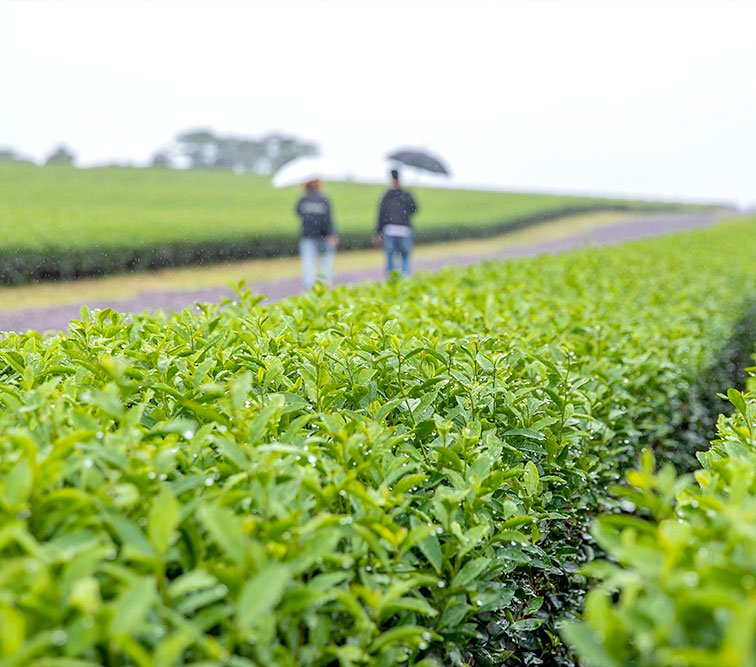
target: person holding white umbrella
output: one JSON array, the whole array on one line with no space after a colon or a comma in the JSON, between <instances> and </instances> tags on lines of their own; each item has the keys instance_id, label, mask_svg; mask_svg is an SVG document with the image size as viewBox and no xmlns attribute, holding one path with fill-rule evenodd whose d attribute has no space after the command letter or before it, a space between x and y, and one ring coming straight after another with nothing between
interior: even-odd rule
<instances>
[{"instance_id":1,"label":"person holding white umbrella","mask_svg":"<svg viewBox=\"0 0 756 667\"><path fill-rule=\"evenodd\" d=\"M327 284L331 283L335 251L339 240L333 223L330 200L321 193L321 179L315 178L303 184L305 192L299 200L295 209L301 220L302 225L299 246L302 269L302 278L304 286L308 290L312 288L317 278Z\"/></svg>"},{"instance_id":2,"label":"person holding white umbrella","mask_svg":"<svg viewBox=\"0 0 756 667\"><path fill-rule=\"evenodd\" d=\"M331 283L335 250L339 240L333 222L330 201L321 193L322 179L345 180L346 176L345 170L335 162L319 157L307 157L294 160L284 165L277 171L272 180L273 186L278 188L301 184L305 191L296 206L295 210L302 222L299 246L302 265L302 280L306 289L311 289L317 278L326 283Z\"/></svg>"}]
</instances>

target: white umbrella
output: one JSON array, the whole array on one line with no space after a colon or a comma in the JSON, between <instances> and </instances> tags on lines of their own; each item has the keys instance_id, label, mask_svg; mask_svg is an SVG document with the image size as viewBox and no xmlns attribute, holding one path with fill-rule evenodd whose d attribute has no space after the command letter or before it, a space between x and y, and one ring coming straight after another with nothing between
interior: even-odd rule
<instances>
[{"instance_id":1,"label":"white umbrella","mask_svg":"<svg viewBox=\"0 0 756 667\"><path fill-rule=\"evenodd\" d=\"M301 158L288 163L279 169L275 174L272 181L273 186L278 188L302 184L314 180L331 180L342 181L347 179L348 175L346 170L338 164L322 158Z\"/></svg>"}]
</instances>

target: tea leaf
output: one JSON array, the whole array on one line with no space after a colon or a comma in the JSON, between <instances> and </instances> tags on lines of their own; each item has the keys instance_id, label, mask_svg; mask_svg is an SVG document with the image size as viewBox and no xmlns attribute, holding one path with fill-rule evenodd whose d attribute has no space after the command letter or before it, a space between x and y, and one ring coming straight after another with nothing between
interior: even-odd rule
<instances>
[{"instance_id":1,"label":"tea leaf","mask_svg":"<svg viewBox=\"0 0 756 667\"><path fill-rule=\"evenodd\" d=\"M164 554L170 543L180 519L180 505L167 488L154 498L148 521L148 536L158 554Z\"/></svg>"},{"instance_id":2,"label":"tea leaf","mask_svg":"<svg viewBox=\"0 0 756 667\"><path fill-rule=\"evenodd\" d=\"M148 613L155 601L156 595L154 580L148 577L137 578L117 599L112 606L113 614L109 626L110 635L115 638L123 636L135 635L144 623Z\"/></svg>"},{"instance_id":3,"label":"tea leaf","mask_svg":"<svg viewBox=\"0 0 756 667\"><path fill-rule=\"evenodd\" d=\"M288 569L282 565L268 567L247 581L240 594L236 607L236 613L237 625L242 633L248 634L278 603L291 578Z\"/></svg>"}]
</instances>

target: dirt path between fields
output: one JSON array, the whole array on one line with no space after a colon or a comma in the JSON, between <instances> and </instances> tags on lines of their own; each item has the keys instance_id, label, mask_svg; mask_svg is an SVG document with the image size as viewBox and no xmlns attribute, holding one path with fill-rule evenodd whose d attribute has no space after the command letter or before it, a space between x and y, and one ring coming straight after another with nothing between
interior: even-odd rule
<instances>
[{"instance_id":1,"label":"dirt path between fields","mask_svg":"<svg viewBox=\"0 0 756 667\"><path fill-rule=\"evenodd\" d=\"M656 214L595 228L576 234L531 245L506 248L493 252L447 256L414 262L413 271L435 271L447 265L469 265L485 259L501 259L559 252L587 245L603 245L683 231L712 224L726 217L732 217L732 211L710 211L696 214ZM219 302L222 298L234 296L229 288L219 287L189 291L147 291L128 299L93 301L86 304L92 309L110 308L127 313L158 309L178 311L195 303ZM50 330L59 331L65 330L72 319L79 319L80 304L52 307L24 309L0 313L0 331ZM300 293L302 289L298 277L247 285L256 293L268 295L268 300L272 302ZM334 282L338 285L358 283L367 280L383 280L383 269L371 268L336 274Z\"/></svg>"}]
</instances>

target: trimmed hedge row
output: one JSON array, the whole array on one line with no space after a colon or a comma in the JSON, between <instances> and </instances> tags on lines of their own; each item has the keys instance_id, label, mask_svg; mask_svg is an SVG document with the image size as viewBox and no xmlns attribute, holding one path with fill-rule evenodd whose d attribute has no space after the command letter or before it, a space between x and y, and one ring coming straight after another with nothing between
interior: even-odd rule
<instances>
[{"instance_id":1,"label":"trimmed hedge row","mask_svg":"<svg viewBox=\"0 0 756 667\"><path fill-rule=\"evenodd\" d=\"M587 582L577 569L596 555L587 522L608 502L605 489L648 441L666 452L688 417L678 411L756 293L748 223L738 222L673 237L548 257L448 270L396 283L322 290L267 307L242 289L236 302L185 310L176 317L88 313L64 335L8 334L0 346L0 658L4 665L233 665L498 665L507 660L568 665L572 660L558 636L556 620L580 607Z\"/></svg>"},{"instance_id":2,"label":"trimmed hedge row","mask_svg":"<svg viewBox=\"0 0 756 667\"><path fill-rule=\"evenodd\" d=\"M635 513L600 517L591 532L613 561L596 561L586 571L602 580L586 598L584 621L567 624L561 632L587 664L599 667L684 665L738 667L756 664L756 603L754 596L756 575L756 400L732 389L727 393L737 412L731 417L720 417L717 438L707 452L699 454L701 467L691 476L678 476L671 464L658 469L651 451L644 451L640 467L626 474L628 486L615 489L628 509L635 508Z\"/></svg>"},{"instance_id":3,"label":"trimmed hedge row","mask_svg":"<svg viewBox=\"0 0 756 667\"><path fill-rule=\"evenodd\" d=\"M298 239L290 235L256 235L233 239L172 241L143 244L110 246L94 245L90 247L38 247L0 248L0 284L20 284L37 281L65 280L137 271L147 271L220 262L296 255L298 251ZM419 243L439 242L466 238L482 238L513 231L567 215L596 211L642 211L646 209L629 204L608 205L598 202L593 205L562 206L558 208L485 225L467 224L417 230L416 239ZM347 233L342 235L340 247L347 250L372 248L371 231L367 228L364 233ZM655 211L664 210L660 205L647 209Z\"/></svg>"}]
</instances>

